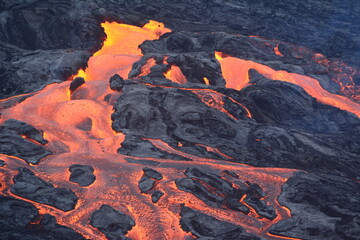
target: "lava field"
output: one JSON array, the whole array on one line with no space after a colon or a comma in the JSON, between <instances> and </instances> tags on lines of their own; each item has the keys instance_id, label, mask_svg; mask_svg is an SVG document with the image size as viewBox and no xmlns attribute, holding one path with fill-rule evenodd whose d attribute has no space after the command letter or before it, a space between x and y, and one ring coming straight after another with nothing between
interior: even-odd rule
<instances>
[{"instance_id":1,"label":"lava field","mask_svg":"<svg viewBox=\"0 0 360 240\"><path fill-rule=\"evenodd\" d=\"M242 0L172 0L92 0L86 1L66 0L0 0L0 240L123 240L127 239L140 240L274 240L278 239L329 240L360 240L360 0L296 0L292 1Z\"/></svg>"}]
</instances>

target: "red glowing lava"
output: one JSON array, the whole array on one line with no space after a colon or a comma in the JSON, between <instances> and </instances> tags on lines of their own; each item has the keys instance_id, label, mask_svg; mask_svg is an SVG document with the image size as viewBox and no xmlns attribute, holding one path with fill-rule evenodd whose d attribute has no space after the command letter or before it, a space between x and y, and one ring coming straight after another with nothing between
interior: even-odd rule
<instances>
[{"instance_id":1,"label":"red glowing lava","mask_svg":"<svg viewBox=\"0 0 360 240\"><path fill-rule=\"evenodd\" d=\"M228 56L220 52L216 52L215 55L216 59L220 62L222 72L225 79L227 88L232 88L237 90L241 90L249 84L249 78L248 73L250 69L255 69L261 74L270 79L283 81L295 84L301 87L309 94L320 102L329 105L351 112L360 117L360 105L349 99L343 96L331 93L323 89L317 80L313 78L299 74L293 73L289 73L285 71L277 71L265 65L250 61Z\"/></svg>"},{"instance_id":2,"label":"red glowing lava","mask_svg":"<svg viewBox=\"0 0 360 240\"><path fill-rule=\"evenodd\" d=\"M56 186L72 189L80 199L74 211L64 212L49 206L32 202L42 213L49 213L56 216L58 222L74 229L90 239L105 239L104 235L89 224L89 216L103 204L108 204L132 217L137 225L126 235L133 239L189 239L191 234L184 232L179 225L180 204L184 204L196 210L200 210L223 221L227 221L244 227L248 232L257 234L267 239L293 239L268 234L268 230L273 224L290 217L290 211L276 202L282 186L295 170L275 168L257 168L246 165L204 158L184 153L172 148L161 140L149 139L153 145L165 151L177 154L193 160L192 162L163 159L141 158L161 162L154 169L163 174L164 178L156 187L166 193L158 204L153 204L149 196L139 192L138 182L142 175L143 165L126 161L126 157L117 153L117 149L124 138L123 134L114 132L111 127L111 115L113 108L104 98L110 94L115 98L121 94L110 90L108 80L116 73L126 78L133 64L140 59L142 55L138 45L147 40L153 40L170 30L160 23L152 21L141 28L124 24L106 22L102 24L107 36L104 46L90 58L87 68L75 76L83 76L87 82L70 94L68 82L50 85L17 105L2 111L0 123L12 118L26 122L44 131L44 136L49 142L45 147L54 154L42 159L38 166L28 166L23 160L10 156L1 155L8 165L0 171L1 189L2 194L17 197L10 193L11 178L15 175L17 167L28 167L38 176ZM175 184L175 180L184 177L184 170L190 166L218 174L225 170L230 170L239 175L241 180L258 183L267 195L265 201L276 209L277 218L272 221L258 216L254 210L247 215L225 208L210 207L193 195L179 190ZM360 115L359 105L344 97L330 93L324 90L315 79L303 75L274 70L261 64L232 57L216 52L216 58L220 62L223 75L226 80L226 87L240 90L249 84L248 70L252 68L271 79L285 81L299 85L319 101ZM82 164L91 165L95 170L96 182L88 187L84 188L70 182L68 167L73 164ZM186 89L192 91L208 106L224 112L222 99L223 95L212 90ZM186 83L186 78L177 66L172 66L165 76L180 84ZM154 62L150 60L142 70L142 75L146 74ZM85 122L91 125L86 129L78 127ZM13 99L1 100L1 105ZM251 114L243 105L248 118ZM219 149L208 150L222 154ZM204 79L205 84L209 84L208 80Z\"/></svg>"}]
</instances>

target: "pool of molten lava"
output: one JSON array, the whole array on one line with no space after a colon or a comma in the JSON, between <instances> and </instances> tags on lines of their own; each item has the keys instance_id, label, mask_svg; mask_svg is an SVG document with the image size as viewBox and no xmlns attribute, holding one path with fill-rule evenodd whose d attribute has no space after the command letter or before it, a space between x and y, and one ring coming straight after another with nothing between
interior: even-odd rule
<instances>
[{"instance_id":1,"label":"pool of molten lava","mask_svg":"<svg viewBox=\"0 0 360 240\"><path fill-rule=\"evenodd\" d=\"M193 162L156 159L160 164L153 168L163 174L164 178L157 187L166 193L157 204L153 204L149 196L139 192L138 182L142 175L143 165L126 161L126 157L117 153L117 149L124 139L124 134L113 131L110 117L114 109L104 97L111 94L110 103L115 101L122 94L109 89L109 78L116 73L126 79L133 65L143 56L138 46L144 41L156 39L163 34L171 31L159 23L152 21L141 28L130 25L106 22L102 24L107 36L102 48L91 57L85 70L81 70L77 75L85 78L86 83L71 93L69 89L70 81L49 85L17 105L2 111L1 123L8 119L18 119L44 131L44 138L50 142L45 147L54 154L41 160L39 165L28 165L22 160L15 157L2 155L8 164L0 173L2 185L1 190L3 194L20 198L10 193L9 188L18 167L28 167L38 176L56 186L72 189L80 199L73 211L65 212L49 206L30 201L39 209L41 214L49 213L55 216L59 224L69 226L90 239L105 239L104 235L89 224L90 215L105 203L135 219L136 226L126 235L133 239L192 239L191 234L184 232L179 225L180 204L202 211L223 221L227 221L244 227L246 231L260 235L267 239L291 238L270 235L267 230L275 223L290 216L289 210L278 203L277 198L281 191L281 187L293 173L294 169L257 168L241 164L203 158L179 152L160 140L154 139L149 140L158 148L190 158ZM258 216L254 211L247 215L227 209L210 207L193 195L179 190L174 183L176 179L184 177L184 170L190 166L218 174L225 170L230 170L238 174L243 180L259 184L267 194L264 200L276 210L277 218L272 221ZM226 80L226 87L239 90L249 85L248 70L253 67L268 78L294 83L300 86L319 101L354 113L360 117L360 109L359 105L344 97L324 91L315 79L297 74L274 70L264 65L216 53L216 58L220 62L223 75ZM96 182L88 187L81 187L69 181L70 173L67 168L74 163L89 165L95 168ZM165 74L167 78L179 83L185 83L186 79L178 67L174 66ZM221 102L214 94L214 101L208 101L209 106L222 110ZM148 62L142 70L144 76L155 62ZM91 122L91 128L86 130L77 127L85 122ZM0 107L13 99L12 98L0 101ZM193 90L201 99L203 95L201 90ZM249 111L247 117L252 117Z\"/></svg>"}]
</instances>

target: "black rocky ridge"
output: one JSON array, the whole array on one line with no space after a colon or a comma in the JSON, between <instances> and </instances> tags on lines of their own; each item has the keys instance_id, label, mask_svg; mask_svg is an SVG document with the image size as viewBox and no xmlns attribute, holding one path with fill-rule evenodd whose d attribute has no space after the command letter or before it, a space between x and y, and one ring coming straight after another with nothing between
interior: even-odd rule
<instances>
[{"instance_id":1,"label":"black rocky ridge","mask_svg":"<svg viewBox=\"0 0 360 240\"><path fill-rule=\"evenodd\" d=\"M55 188L52 184L47 182L36 176L32 171L27 168L19 168L18 171L19 173L13 178L14 184L11 188L11 192L16 195L27 199L48 205L52 206L63 211L69 211L74 209L76 205L78 199L74 192L68 189L62 188Z\"/></svg>"},{"instance_id":2,"label":"black rocky ridge","mask_svg":"<svg viewBox=\"0 0 360 240\"><path fill-rule=\"evenodd\" d=\"M0 153L13 156L20 158L24 160L28 163L34 164L38 164L41 159L51 154L51 152L45 149L42 145L44 145L48 142L43 138L41 131L26 123L18 120L13 119L9 119L0 125L0 145L1 143ZM37 143L33 142L36 141Z\"/></svg>"},{"instance_id":3,"label":"black rocky ridge","mask_svg":"<svg viewBox=\"0 0 360 240\"><path fill-rule=\"evenodd\" d=\"M55 217L48 214L40 215L36 207L28 202L10 197L0 196L0 228L1 234L0 239L5 240L77 240L86 240L80 234L67 227L57 224Z\"/></svg>"},{"instance_id":4,"label":"black rocky ridge","mask_svg":"<svg viewBox=\"0 0 360 240\"><path fill-rule=\"evenodd\" d=\"M50 83L63 81L85 66L91 54L100 49L105 36L100 23L106 20L142 26L150 19L164 22L173 32L165 34L158 40L146 41L139 46L144 56L134 64L128 77L115 75L110 80L110 90L122 92L114 107L112 122L113 129L126 135L125 141L119 146L118 153L126 156L127 163L146 165L138 182L139 192L147 195L155 205L167 194L156 187L163 175L155 169L161 163L160 159L187 161L189 167L175 183L179 190L192 194L209 206L228 209L246 214L253 209L259 217L272 221L278 216L273 207L262 200L267 195L257 183L243 182L239 186L216 173L192 167L190 155L248 164L257 167L293 168L300 170L284 184L278 202L291 210L291 217L273 225L269 232L275 235L303 239L336 240L346 239L355 240L360 239L360 119L353 114L318 102L297 85L268 79L253 69L249 71L250 85L239 91L226 88L219 63L214 56L216 51L269 66L274 69L297 73L316 78L324 89L333 93L340 93L340 86L334 79L339 70L338 66L342 61L353 67L360 66L360 2L356 0L307 0L285 1L247 0L243 1L229 0L190 1L140 0L112 1L18 0L12 1L0 0L0 99L24 93L28 95L14 97L7 105L0 104L0 110L8 108L30 97L33 91L40 89ZM56 223L55 218L49 215L41 215L31 203L9 197L0 196L0 239L84 239L80 234ZM0 124L0 153L21 158L29 164L37 164L51 153L43 147L48 143L42 136L42 132L23 122L11 119ZM12 194L66 211L74 210L78 198L72 190L56 187L40 178L27 168L20 168L10 189ZM199 239L262 239L234 223L226 222L182 205L179 215L181 228ZM104 205L90 216L89 223L111 239L128 239L126 235L136 224L132 218L108 205ZM88 187L95 179L92 166L74 165L69 168L71 181ZM164 78L164 73L173 65L178 66L189 82L181 85ZM155 146L149 139L159 139L185 155L168 152ZM325 65L315 60L313 54L302 45L330 57L330 65ZM147 76L138 77L142 66L152 57L156 63ZM74 91L85 82L79 77L71 84L70 91ZM360 75L357 71L354 75L355 89L359 89ZM221 99L224 112L210 105ZM354 72L353 68L343 68L343 76ZM237 180L237 174L228 171L222 172ZM7 168L6 162L0 161L0 171ZM87 130L91 124L85 123L78 127ZM258 35L272 40L246 36ZM273 52L277 46L282 56ZM210 85L205 85L204 78L208 79ZM251 119L244 106L252 113ZM139 159L150 157L160 160ZM244 204L239 201L245 195ZM209 152L208 147L218 150Z\"/></svg>"}]
</instances>

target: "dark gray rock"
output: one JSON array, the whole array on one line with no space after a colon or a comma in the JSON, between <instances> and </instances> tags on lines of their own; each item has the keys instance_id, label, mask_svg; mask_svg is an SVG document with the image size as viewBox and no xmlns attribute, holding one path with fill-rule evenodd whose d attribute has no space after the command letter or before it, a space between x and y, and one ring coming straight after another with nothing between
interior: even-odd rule
<instances>
[{"instance_id":1,"label":"dark gray rock","mask_svg":"<svg viewBox=\"0 0 360 240\"><path fill-rule=\"evenodd\" d=\"M189 192L193 194L198 198L205 202L207 204L214 207L220 207L222 203L224 200L224 198L217 195L211 192L206 188L198 181L194 180L190 178L180 178L175 181L177 188L183 191Z\"/></svg>"},{"instance_id":2,"label":"dark gray rock","mask_svg":"<svg viewBox=\"0 0 360 240\"><path fill-rule=\"evenodd\" d=\"M153 192L151 196L151 198L153 203L157 203L164 194L162 191L158 190L157 190Z\"/></svg>"},{"instance_id":3,"label":"dark gray rock","mask_svg":"<svg viewBox=\"0 0 360 240\"><path fill-rule=\"evenodd\" d=\"M84 78L80 77L76 77L71 83L69 88L71 92L71 93L75 91L78 88L84 84L85 84L85 82Z\"/></svg>"},{"instance_id":4,"label":"dark gray rock","mask_svg":"<svg viewBox=\"0 0 360 240\"><path fill-rule=\"evenodd\" d=\"M127 135L124 141L124 142L121 143L121 147L118 149L118 153L129 156L140 157L151 157L155 158L168 159L186 161L193 161L190 159L173 153L169 153L160 149L156 147L149 141L136 136L128 135Z\"/></svg>"},{"instance_id":5,"label":"dark gray rock","mask_svg":"<svg viewBox=\"0 0 360 240\"><path fill-rule=\"evenodd\" d=\"M144 175L150 178L152 178L159 181L160 180L162 180L163 176L162 174L155 170L151 168L147 167L146 167L144 168L143 169Z\"/></svg>"},{"instance_id":6,"label":"dark gray rock","mask_svg":"<svg viewBox=\"0 0 360 240\"><path fill-rule=\"evenodd\" d=\"M10 197L0 196L0 223L1 239L4 240L72 240L84 240L85 238L75 231L67 227L57 224L56 219L52 216L48 214L43 215L39 215L39 213L35 206L30 203Z\"/></svg>"},{"instance_id":7,"label":"dark gray rock","mask_svg":"<svg viewBox=\"0 0 360 240\"><path fill-rule=\"evenodd\" d=\"M301 129L315 133L332 134L342 132L347 132L351 129L358 131L360 128L359 118L349 112L343 111L334 107L318 103L314 98L309 95L300 87L293 84L280 81L269 80L254 70L250 70L249 75L250 81L257 84L244 88L240 94L243 101L242 102L246 101L248 107L254 118L257 122L267 124L275 124L278 126L283 126Z\"/></svg>"},{"instance_id":8,"label":"dark gray rock","mask_svg":"<svg viewBox=\"0 0 360 240\"><path fill-rule=\"evenodd\" d=\"M327 239L336 240L345 239L354 240L360 238L360 226L359 222L360 216L360 183L341 177L330 175L319 175L301 172L297 172L294 177L290 178L282 187L282 192L278 200L279 203L287 207L291 210L291 218L281 221L270 228L270 233L296 238L307 239L316 239L323 240Z\"/></svg>"},{"instance_id":9,"label":"dark gray rock","mask_svg":"<svg viewBox=\"0 0 360 240\"><path fill-rule=\"evenodd\" d=\"M115 75L111 77L109 81L110 83L110 89L116 91L121 91L124 85L124 82L122 77L117 74L115 74Z\"/></svg>"},{"instance_id":10,"label":"dark gray rock","mask_svg":"<svg viewBox=\"0 0 360 240\"><path fill-rule=\"evenodd\" d=\"M227 158L208 151L204 146L208 146L217 149L227 156L232 157L235 161L261 167L276 167L295 168L310 171L335 172L339 175L344 175L355 177L359 175L360 169L359 161L360 157L360 120L350 113L318 103L300 88L293 84L269 80L255 72L251 71L250 76L257 83L247 87L241 91L212 87L212 90L217 91L229 98L233 103L239 102L248 107L253 114L253 119L245 116L243 108L240 104L233 105L230 113L242 112L242 117L236 120L229 115L214 108L210 108L196 95L192 91L184 89L155 87L144 86L137 82L124 86L123 93L115 105L115 111L112 115L113 122L112 126L115 131L125 133L127 137L118 151L123 154L142 157L149 156L164 158L165 153L155 148L150 143L139 139L146 138L161 139L177 150L200 156L228 160ZM179 141L183 146L178 146ZM266 105L267 100L270 105Z\"/></svg>"},{"instance_id":11,"label":"dark gray rock","mask_svg":"<svg viewBox=\"0 0 360 240\"><path fill-rule=\"evenodd\" d=\"M151 190L154 186L156 182L156 181L146 176L143 176L138 183L138 186L141 192L142 193L146 193Z\"/></svg>"},{"instance_id":12,"label":"dark gray rock","mask_svg":"<svg viewBox=\"0 0 360 240\"><path fill-rule=\"evenodd\" d=\"M58 188L54 187L51 183L46 182L40 178L36 176L33 172L26 168L19 168L18 171L19 173L13 179L14 183L11 187L11 192L16 195L36 202L49 205L59 209L63 211L69 211L74 209L78 199L76 195L71 190L63 188Z\"/></svg>"},{"instance_id":13,"label":"dark gray rock","mask_svg":"<svg viewBox=\"0 0 360 240\"><path fill-rule=\"evenodd\" d=\"M262 200L255 196L248 195L244 200L248 205L255 209L256 213L257 213L262 217L269 218L267 219L274 220L277 216L274 207L267 205L265 201Z\"/></svg>"},{"instance_id":14,"label":"dark gray rock","mask_svg":"<svg viewBox=\"0 0 360 240\"><path fill-rule=\"evenodd\" d=\"M21 200L16 200L15 198L0 196L0 203L1 201L0 207L1 211L0 212L0 226L14 227L23 228L27 226L38 214L38 211L36 207L29 203Z\"/></svg>"},{"instance_id":15,"label":"dark gray rock","mask_svg":"<svg viewBox=\"0 0 360 240\"><path fill-rule=\"evenodd\" d=\"M36 129L32 126L21 121L10 119L3 123L0 127L0 145L1 143L0 153L12 156L18 157L25 160L28 163L34 164L38 164L41 159L51 154L51 152L46 150L44 147L29 140L37 141L42 144L46 144L47 142L42 136L42 132Z\"/></svg>"},{"instance_id":16,"label":"dark gray rock","mask_svg":"<svg viewBox=\"0 0 360 240\"><path fill-rule=\"evenodd\" d=\"M95 182L96 176L93 174L94 170L91 166L75 164L69 167L69 171L71 172L70 177L70 181L77 183L81 186L86 187L84 186L88 186Z\"/></svg>"},{"instance_id":17,"label":"dark gray rock","mask_svg":"<svg viewBox=\"0 0 360 240\"><path fill-rule=\"evenodd\" d=\"M78 69L85 67L87 61L91 54L87 51L83 50L53 49L55 50L27 50L0 42L0 98L4 98L18 94L28 93L39 90L49 84L66 80L73 75L77 73Z\"/></svg>"},{"instance_id":18,"label":"dark gray rock","mask_svg":"<svg viewBox=\"0 0 360 240\"><path fill-rule=\"evenodd\" d=\"M241 227L227 222L221 221L204 213L192 209L183 205L181 208L180 216L181 214L180 224L183 230L187 232L190 232L194 235L199 239L234 240L258 240L263 239L253 234L248 233Z\"/></svg>"},{"instance_id":19,"label":"dark gray rock","mask_svg":"<svg viewBox=\"0 0 360 240\"><path fill-rule=\"evenodd\" d=\"M135 224L134 220L130 217L119 211L114 209L108 205L102 205L99 210L96 211L91 215L90 222L91 225L96 228L103 233L104 233L108 240L123 240L130 239L124 236L130 231Z\"/></svg>"},{"instance_id":20,"label":"dark gray rock","mask_svg":"<svg viewBox=\"0 0 360 240\"><path fill-rule=\"evenodd\" d=\"M125 158L126 161L130 163L134 163L144 165L153 166L157 166L162 162L150 160L136 159L129 158Z\"/></svg>"},{"instance_id":21,"label":"dark gray rock","mask_svg":"<svg viewBox=\"0 0 360 240\"><path fill-rule=\"evenodd\" d=\"M13 119L9 119L4 122L2 126L8 129L8 130L12 130L19 134L28 138L34 140L43 145L44 145L49 142L43 138L43 131L39 130L32 126L24 122L17 120Z\"/></svg>"},{"instance_id":22,"label":"dark gray rock","mask_svg":"<svg viewBox=\"0 0 360 240\"><path fill-rule=\"evenodd\" d=\"M0 167L2 167L6 166L6 165L5 161L1 160L0 161Z\"/></svg>"},{"instance_id":23,"label":"dark gray rock","mask_svg":"<svg viewBox=\"0 0 360 240\"><path fill-rule=\"evenodd\" d=\"M239 182L235 181L233 183L223 179L219 176L213 173L206 172L196 168L188 168L185 172L186 178L177 179L175 182L178 189L191 193L206 203L207 205L220 208L225 207L232 210L241 212L247 214L251 211L247 206L240 202L240 199L246 194L245 202L256 211L259 216L274 220L277 215L273 207L268 205L263 200L259 199L266 196L266 195L257 183L244 183L239 186ZM237 185L237 188L236 188L232 185Z\"/></svg>"}]
</instances>

